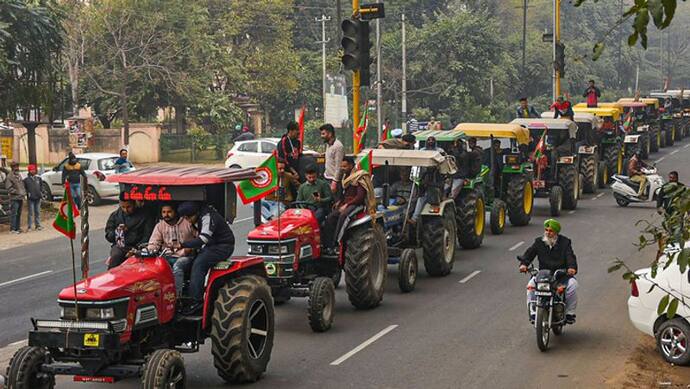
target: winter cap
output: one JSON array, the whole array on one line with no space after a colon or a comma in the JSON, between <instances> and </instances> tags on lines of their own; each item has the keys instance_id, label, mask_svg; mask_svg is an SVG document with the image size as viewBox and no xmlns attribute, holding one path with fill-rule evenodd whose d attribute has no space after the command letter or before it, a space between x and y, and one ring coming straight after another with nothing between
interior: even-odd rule
<instances>
[{"instance_id":1,"label":"winter cap","mask_svg":"<svg viewBox=\"0 0 690 389\"><path fill-rule=\"evenodd\" d=\"M402 140L405 142L411 143L415 143L416 142L416 138L414 135L410 134L406 134L402 136Z\"/></svg>"},{"instance_id":2,"label":"winter cap","mask_svg":"<svg viewBox=\"0 0 690 389\"><path fill-rule=\"evenodd\" d=\"M28 167L28 171L30 172L34 171L33 172L37 171L37 166L34 164L29 164Z\"/></svg>"},{"instance_id":3,"label":"winter cap","mask_svg":"<svg viewBox=\"0 0 690 389\"><path fill-rule=\"evenodd\" d=\"M395 138L399 138L402 136L403 132L403 130L399 128L397 128L392 130L391 131L391 135Z\"/></svg>"},{"instance_id":4,"label":"winter cap","mask_svg":"<svg viewBox=\"0 0 690 389\"><path fill-rule=\"evenodd\" d=\"M546 219L544 223L544 227L546 228L550 228L557 233L560 233L561 229L561 225L560 224L557 220L553 219Z\"/></svg>"},{"instance_id":5,"label":"winter cap","mask_svg":"<svg viewBox=\"0 0 690 389\"><path fill-rule=\"evenodd\" d=\"M197 214L200 208L200 204L197 202L190 201L186 201L181 203L178 207L177 211L179 216L191 216Z\"/></svg>"}]
</instances>

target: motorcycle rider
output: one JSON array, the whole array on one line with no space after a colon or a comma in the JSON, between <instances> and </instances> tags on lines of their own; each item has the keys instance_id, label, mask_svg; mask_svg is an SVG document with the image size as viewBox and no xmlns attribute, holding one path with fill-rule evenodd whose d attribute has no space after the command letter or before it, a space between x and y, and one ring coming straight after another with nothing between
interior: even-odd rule
<instances>
[{"instance_id":1,"label":"motorcycle rider","mask_svg":"<svg viewBox=\"0 0 690 389\"><path fill-rule=\"evenodd\" d=\"M576 317L575 312L577 304L577 299L576 290L578 286L577 280L573 277L577 274L578 269L576 257L573 251L570 239L560 234L561 226L557 220L553 219L547 219L544 223L545 230L543 236L535 239L534 243L528 248L522 256L517 256L520 262L519 271L526 274L528 267L535 257L539 260L539 269L547 269L553 272L559 269L567 269L567 279L562 281L566 283L565 300L566 323L571 324L575 323ZM533 276L527 284L527 304L534 300L534 291L536 287L535 280ZM533 315L530 311L530 320L534 321Z\"/></svg>"},{"instance_id":2,"label":"motorcycle rider","mask_svg":"<svg viewBox=\"0 0 690 389\"><path fill-rule=\"evenodd\" d=\"M181 203L178 207L178 214L188 220L198 230L198 237L180 244L183 249L189 248L199 250L197 255L192 264L190 280L190 297L194 301L181 312L185 315L193 315L199 312L203 306L204 284L207 273L217 263L230 257L234 250L235 238L229 224L221 214L212 207L198 202L189 201Z\"/></svg>"},{"instance_id":3,"label":"motorcycle rider","mask_svg":"<svg viewBox=\"0 0 690 389\"><path fill-rule=\"evenodd\" d=\"M671 171L668 175L668 182L662 186L657 197L657 209L659 214L663 214L665 212L670 215L674 212L674 208L672 204L674 199L683 193L686 189L684 185L678 181L679 177L677 171Z\"/></svg>"},{"instance_id":4,"label":"motorcycle rider","mask_svg":"<svg viewBox=\"0 0 690 389\"><path fill-rule=\"evenodd\" d=\"M646 175L641 171L642 168L647 166L639 157L638 152L635 152L628 162L627 169L628 175L630 180L639 184L638 197L643 199L647 181Z\"/></svg>"}]
</instances>

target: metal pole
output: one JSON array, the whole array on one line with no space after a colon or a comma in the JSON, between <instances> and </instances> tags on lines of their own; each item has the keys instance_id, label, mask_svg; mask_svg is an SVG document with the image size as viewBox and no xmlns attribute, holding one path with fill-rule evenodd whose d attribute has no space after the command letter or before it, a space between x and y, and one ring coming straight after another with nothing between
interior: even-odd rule
<instances>
[{"instance_id":1,"label":"metal pole","mask_svg":"<svg viewBox=\"0 0 690 389\"><path fill-rule=\"evenodd\" d=\"M378 142L381 142L383 129L382 94L382 81L381 50L380 27L380 19L376 19L376 47L377 65L376 63L377 71L377 102L377 126Z\"/></svg>"},{"instance_id":2,"label":"metal pole","mask_svg":"<svg viewBox=\"0 0 690 389\"><path fill-rule=\"evenodd\" d=\"M526 36L527 11L528 5L528 0L523 0L523 20L522 43L522 62L521 77L523 84L523 89L522 93L525 94L526 84Z\"/></svg>"},{"instance_id":3,"label":"metal pole","mask_svg":"<svg viewBox=\"0 0 690 389\"><path fill-rule=\"evenodd\" d=\"M635 93L637 94L639 90L639 63L636 68L635 88Z\"/></svg>"},{"instance_id":4,"label":"metal pole","mask_svg":"<svg viewBox=\"0 0 690 389\"><path fill-rule=\"evenodd\" d=\"M404 12L401 17L402 23L402 31L401 29L402 37L402 128L404 133L408 132L407 131L407 97L406 74L406 40L405 17Z\"/></svg>"},{"instance_id":5,"label":"metal pole","mask_svg":"<svg viewBox=\"0 0 690 389\"><path fill-rule=\"evenodd\" d=\"M342 24L342 13L341 0L336 0L336 16L337 26L340 27ZM338 29L338 42L341 42L343 37L341 28L339 28Z\"/></svg>"},{"instance_id":6,"label":"metal pole","mask_svg":"<svg viewBox=\"0 0 690 389\"><path fill-rule=\"evenodd\" d=\"M556 45L560 43L560 0L554 0L554 8L553 12L554 22L553 52L553 58L555 64L556 58ZM554 67L553 80L554 82L553 91L554 97L553 95L554 102L561 93L560 76L559 72Z\"/></svg>"},{"instance_id":7,"label":"metal pole","mask_svg":"<svg viewBox=\"0 0 690 389\"><path fill-rule=\"evenodd\" d=\"M353 72L353 152L356 145L355 135L356 133L360 115L360 73L358 69ZM353 15L359 13L359 0L352 0Z\"/></svg>"},{"instance_id":8,"label":"metal pole","mask_svg":"<svg viewBox=\"0 0 690 389\"><path fill-rule=\"evenodd\" d=\"M329 40L326 39L326 34L325 25L326 21L330 21L332 17L326 17L323 13L321 19L315 18L315 22L321 22L322 26L322 36L321 40L322 48L322 105L324 118L325 118L326 102L326 44Z\"/></svg>"}]
</instances>

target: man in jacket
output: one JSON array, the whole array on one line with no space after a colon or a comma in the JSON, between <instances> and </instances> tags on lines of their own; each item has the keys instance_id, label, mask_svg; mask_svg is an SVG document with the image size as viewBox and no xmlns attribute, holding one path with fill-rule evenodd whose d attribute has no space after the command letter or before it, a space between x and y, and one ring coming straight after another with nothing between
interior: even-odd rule
<instances>
[{"instance_id":1,"label":"man in jacket","mask_svg":"<svg viewBox=\"0 0 690 389\"><path fill-rule=\"evenodd\" d=\"M194 249L182 248L182 244L196 238L197 234L191 223L187 219L178 217L175 207L170 204L166 204L161 207L161 219L154 228L148 243L148 251L155 252L166 249L170 251L164 256L172 266L177 296L181 296L184 283L184 276L192 264Z\"/></svg>"},{"instance_id":2,"label":"man in jacket","mask_svg":"<svg viewBox=\"0 0 690 389\"><path fill-rule=\"evenodd\" d=\"M194 315L199 314L203 306L204 284L207 273L215 264L228 258L233 254L235 241L234 235L227 220L212 207L196 202L184 202L178 206L178 214L188 220L198 230L198 237L181 244L182 248L198 249L198 253L192 264L190 280L190 296L193 302L181 312L185 315Z\"/></svg>"},{"instance_id":3,"label":"man in jacket","mask_svg":"<svg viewBox=\"0 0 690 389\"><path fill-rule=\"evenodd\" d=\"M301 154L301 146L299 138L299 124L293 121L288 123L287 128L287 132L281 138L277 146L277 155L278 161L285 163L287 170L299 178L299 161Z\"/></svg>"},{"instance_id":4,"label":"man in jacket","mask_svg":"<svg viewBox=\"0 0 690 389\"><path fill-rule=\"evenodd\" d=\"M642 199L644 196L647 180L646 175L640 170L647 165L641 161L637 152L635 152L628 162L627 168L627 172L630 180L639 184L638 197Z\"/></svg>"},{"instance_id":5,"label":"man in jacket","mask_svg":"<svg viewBox=\"0 0 690 389\"><path fill-rule=\"evenodd\" d=\"M118 209L111 213L106 224L105 231L105 237L107 241L111 243L111 247L110 256L106 263L109 269L119 266L128 256L133 249L142 244L148 242L153 229L153 224L154 220L146 217L146 213L141 209L136 207L133 201L127 200L121 195Z\"/></svg>"},{"instance_id":6,"label":"man in jacket","mask_svg":"<svg viewBox=\"0 0 690 389\"><path fill-rule=\"evenodd\" d=\"M315 207L315 216L318 221L322 222L327 214L332 200L332 193L327 183L318 177L315 167L311 166L306 169L306 181L300 185L296 201L309 203Z\"/></svg>"},{"instance_id":7,"label":"man in jacket","mask_svg":"<svg viewBox=\"0 0 690 389\"><path fill-rule=\"evenodd\" d=\"M520 105L516 111L516 118L538 118L541 116L537 112L534 107L528 105L528 101L526 97L523 97L519 99Z\"/></svg>"},{"instance_id":8,"label":"man in jacket","mask_svg":"<svg viewBox=\"0 0 690 389\"><path fill-rule=\"evenodd\" d=\"M28 198L28 226L27 230L30 230L32 226L32 220L36 230L42 230L40 213L41 199L42 195L41 193L42 179L37 173L37 166L31 163L28 167L28 174L24 181L24 186L25 186Z\"/></svg>"},{"instance_id":9,"label":"man in jacket","mask_svg":"<svg viewBox=\"0 0 690 389\"><path fill-rule=\"evenodd\" d=\"M19 164L15 162L10 163L11 170L5 180L5 188L8 192L10 201L10 233L18 234L22 232L20 227L21 215L23 201L26 196L26 191L24 183L19 172Z\"/></svg>"},{"instance_id":10,"label":"man in jacket","mask_svg":"<svg viewBox=\"0 0 690 389\"><path fill-rule=\"evenodd\" d=\"M554 219L547 219L544 223L545 232L543 236L535 239L532 245L527 249L523 255L518 257L520 264L519 270L524 273L528 271L528 267L536 257L538 260L540 270L550 270L554 272L559 269L567 269L566 292L565 306L566 316L566 322L573 325L576 317L575 312L577 304L577 298L576 291L578 284L574 276L577 274L578 268L576 257L572 248L571 240L564 236L560 235L561 227L560 223ZM530 302L534 300L534 291L536 287L534 278L531 278L527 286L527 303L529 308ZM530 320L534 320L533 315L530 310Z\"/></svg>"},{"instance_id":11,"label":"man in jacket","mask_svg":"<svg viewBox=\"0 0 690 389\"><path fill-rule=\"evenodd\" d=\"M601 97L601 93L599 89L595 85L595 80L589 80L588 88L584 91L583 95L587 100L587 107L594 108L598 106L598 98Z\"/></svg>"},{"instance_id":12,"label":"man in jacket","mask_svg":"<svg viewBox=\"0 0 690 389\"><path fill-rule=\"evenodd\" d=\"M69 184L71 193L75 203L79 209L81 206L81 178L84 177L84 183L87 184L87 177L83 168L77 159L74 153L71 151L68 155L68 161L63 166L61 181L64 185L65 181Z\"/></svg>"},{"instance_id":13,"label":"man in jacket","mask_svg":"<svg viewBox=\"0 0 690 389\"><path fill-rule=\"evenodd\" d=\"M665 212L670 215L676 210L673 204L674 199L682 194L686 189L685 184L680 183L678 173L677 171L671 171L668 175L668 182L661 187L657 199L657 207L658 213L662 214Z\"/></svg>"}]
</instances>

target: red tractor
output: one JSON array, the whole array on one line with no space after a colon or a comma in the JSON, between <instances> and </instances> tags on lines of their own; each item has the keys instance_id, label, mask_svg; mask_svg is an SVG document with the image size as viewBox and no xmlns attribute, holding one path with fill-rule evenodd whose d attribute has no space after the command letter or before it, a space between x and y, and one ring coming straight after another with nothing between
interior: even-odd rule
<instances>
[{"instance_id":1,"label":"red tractor","mask_svg":"<svg viewBox=\"0 0 690 389\"><path fill-rule=\"evenodd\" d=\"M214 364L220 377L230 383L252 382L258 380L266 369L272 350L274 334L274 313L271 292L266 280L263 259L257 256L229 257L210 270L207 278L203 313L199 316L183 316L176 312L177 299L171 267L164 258L141 249L119 266L63 289L58 296L61 318L49 320L32 319L33 329L29 333L28 346L18 350L11 360L7 372L8 387L20 389L53 388L56 375L72 375L77 382L114 382L122 378L141 377L142 389L184 388L186 375L181 353L199 351L199 346L210 338ZM127 198L144 201L148 206L155 206L160 201L201 201L213 206L231 222L235 215L235 188L233 181L257 177L253 169L151 168L113 177Z\"/></svg>"},{"instance_id":2,"label":"red tractor","mask_svg":"<svg viewBox=\"0 0 690 389\"><path fill-rule=\"evenodd\" d=\"M317 332L327 331L332 326L335 301L335 288L340 280L342 269L345 273L346 289L351 304L358 309L369 309L377 306L382 300L386 281L388 256L386 238L380 225L361 207L352 211L349 220L337 234L339 245L336 256L327 256L321 247L320 226L310 205L306 203L293 203L294 208L286 210L280 217L256 228L248 234L249 255L260 255L265 261L266 272L276 303L282 303L293 297L308 297L308 316L311 329Z\"/></svg>"}]
</instances>

